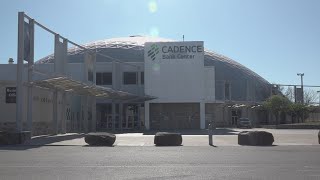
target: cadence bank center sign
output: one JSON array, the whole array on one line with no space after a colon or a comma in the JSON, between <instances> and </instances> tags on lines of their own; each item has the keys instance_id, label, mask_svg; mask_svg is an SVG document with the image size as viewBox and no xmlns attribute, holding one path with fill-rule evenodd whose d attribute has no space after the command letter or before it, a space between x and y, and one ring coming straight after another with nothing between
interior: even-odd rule
<instances>
[{"instance_id":1,"label":"cadence bank center sign","mask_svg":"<svg viewBox=\"0 0 320 180\"><path fill-rule=\"evenodd\" d=\"M148 95L152 95L158 97L158 99L175 99L181 101L181 100L196 101L201 98L203 94L204 68L204 50L203 41L185 41L183 42L149 42L145 43L144 55L145 61L145 91Z\"/></svg>"},{"instance_id":2,"label":"cadence bank center sign","mask_svg":"<svg viewBox=\"0 0 320 180\"><path fill-rule=\"evenodd\" d=\"M196 55L196 53L202 53L203 55L203 42L199 44L196 42L179 42L179 44L175 43L177 42L173 42L171 43L146 43L146 45L150 44L148 49L147 47L147 56L153 60L154 61L158 56L162 59L194 59Z\"/></svg>"}]
</instances>

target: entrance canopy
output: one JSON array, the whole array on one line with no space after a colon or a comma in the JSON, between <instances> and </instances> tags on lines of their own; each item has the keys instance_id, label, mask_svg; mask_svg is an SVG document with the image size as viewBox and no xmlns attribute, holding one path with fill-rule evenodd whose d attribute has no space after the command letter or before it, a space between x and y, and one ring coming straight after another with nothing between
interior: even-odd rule
<instances>
[{"instance_id":1,"label":"entrance canopy","mask_svg":"<svg viewBox=\"0 0 320 180\"><path fill-rule=\"evenodd\" d=\"M67 77L53 77L55 78L50 78L48 79L30 82L31 85L42 88L51 89L55 89L63 91L70 92L80 95L92 96L96 97L105 98L116 100L139 101L145 101L155 99L155 97L149 96L141 96L126 92L117 90L110 88L99 86L93 85L89 85L82 82L71 79Z\"/></svg>"}]
</instances>

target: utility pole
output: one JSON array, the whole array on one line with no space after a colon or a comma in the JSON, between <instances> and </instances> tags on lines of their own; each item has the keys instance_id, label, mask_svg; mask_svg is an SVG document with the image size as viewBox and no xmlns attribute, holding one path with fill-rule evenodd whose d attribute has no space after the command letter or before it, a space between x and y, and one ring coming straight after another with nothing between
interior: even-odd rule
<instances>
[{"instance_id":1,"label":"utility pole","mask_svg":"<svg viewBox=\"0 0 320 180\"><path fill-rule=\"evenodd\" d=\"M302 104L304 104L304 96L303 83L303 79L304 73L297 73L298 77L299 75L301 79L301 84L302 98Z\"/></svg>"},{"instance_id":2,"label":"utility pole","mask_svg":"<svg viewBox=\"0 0 320 180\"><path fill-rule=\"evenodd\" d=\"M317 91L318 94L319 92L319 108L320 106L320 91Z\"/></svg>"}]
</instances>

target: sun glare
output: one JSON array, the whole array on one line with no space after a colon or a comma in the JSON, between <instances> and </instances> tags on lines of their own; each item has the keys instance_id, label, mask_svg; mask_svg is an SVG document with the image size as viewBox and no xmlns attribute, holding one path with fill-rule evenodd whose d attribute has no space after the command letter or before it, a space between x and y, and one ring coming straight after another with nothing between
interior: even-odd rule
<instances>
[{"instance_id":1,"label":"sun glare","mask_svg":"<svg viewBox=\"0 0 320 180\"><path fill-rule=\"evenodd\" d=\"M156 1L152 0L153 1L150 1L148 5L149 9L150 14L151 13L155 13L157 10L157 5Z\"/></svg>"}]
</instances>

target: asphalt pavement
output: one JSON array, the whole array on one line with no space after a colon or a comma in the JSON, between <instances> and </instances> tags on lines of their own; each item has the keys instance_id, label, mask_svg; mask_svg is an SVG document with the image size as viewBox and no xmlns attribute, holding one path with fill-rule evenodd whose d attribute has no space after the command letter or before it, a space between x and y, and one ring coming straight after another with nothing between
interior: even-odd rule
<instances>
[{"instance_id":1,"label":"asphalt pavement","mask_svg":"<svg viewBox=\"0 0 320 180\"><path fill-rule=\"evenodd\" d=\"M217 129L214 136L214 146L209 146L206 131L189 131L183 132L183 145L171 147L156 147L153 143L154 132L142 133L127 133L117 134L117 139L113 147L97 147L87 146L84 140L84 134L67 134L51 136L41 136L35 137L25 145L11 146L0 146L0 180L70 180L101 179L196 179L277 179L283 180L288 179L292 180L309 179L320 179L320 146L317 140L318 130L304 130L252 129L253 130L265 130L273 133L275 139L274 146L261 147L257 146L238 146L237 141L237 134L244 129Z\"/></svg>"},{"instance_id":2,"label":"asphalt pavement","mask_svg":"<svg viewBox=\"0 0 320 180\"><path fill-rule=\"evenodd\" d=\"M0 180L11 180L15 179L32 180L74 180L99 179L194 179L279 179L283 180L320 179L320 146L275 146L263 147L241 146L224 146L220 147L202 146L182 146L174 147L136 146L128 147L124 146L104 147L74 146L60 146L49 145L45 146L9 146L0 148Z\"/></svg>"}]
</instances>

